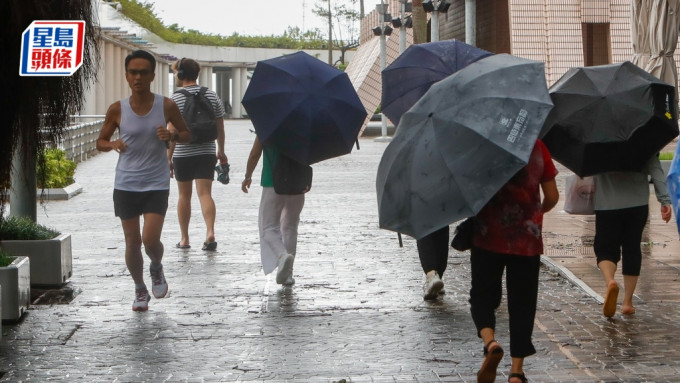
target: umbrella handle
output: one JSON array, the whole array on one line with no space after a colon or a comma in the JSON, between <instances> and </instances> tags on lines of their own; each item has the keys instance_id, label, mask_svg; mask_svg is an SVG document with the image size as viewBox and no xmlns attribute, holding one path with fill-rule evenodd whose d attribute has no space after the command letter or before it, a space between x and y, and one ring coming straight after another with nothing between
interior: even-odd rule
<instances>
[{"instance_id":1,"label":"umbrella handle","mask_svg":"<svg viewBox=\"0 0 680 383\"><path fill-rule=\"evenodd\" d=\"M356 142L357 151L358 150L360 150L359 141L357 137Z\"/></svg>"},{"instance_id":2,"label":"umbrella handle","mask_svg":"<svg viewBox=\"0 0 680 383\"><path fill-rule=\"evenodd\" d=\"M400 232L398 232L399 247L402 248L403 248L403 244L402 237Z\"/></svg>"}]
</instances>

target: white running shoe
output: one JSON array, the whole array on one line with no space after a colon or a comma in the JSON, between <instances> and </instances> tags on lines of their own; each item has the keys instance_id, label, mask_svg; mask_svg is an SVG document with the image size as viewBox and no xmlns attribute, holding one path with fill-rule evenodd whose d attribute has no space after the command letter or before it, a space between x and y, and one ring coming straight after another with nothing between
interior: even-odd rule
<instances>
[{"instance_id":1,"label":"white running shoe","mask_svg":"<svg viewBox=\"0 0 680 383\"><path fill-rule=\"evenodd\" d=\"M148 303L150 300L150 296L147 289L143 288L144 289L135 289L135 299L132 306L132 311L138 311L143 312L148 310Z\"/></svg>"},{"instance_id":2,"label":"white running shoe","mask_svg":"<svg viewBox=\"0 0 680 383\"><path fill-rule=\"evenodd\" d=\"M162 264L161 267L154 271L150 266L150 271L152 283L152 292L155 298L162 298L166 296L168 292L168 285L166 279L165 280Z\"/></svg>"},{"instance_id":3,"label":"white running shoe","mask_svg":"<svg viewBox=\"0 0 680 383\"><path fill-rule=\"evenodd\" d=\"M289 254L285 254L278 258L278 268L276 278L276 284L286 284L289 280L292 280L292 272L294 260L294 256Z\"/></svg>"},{"instance_id":4,"label":"white running shoe","mask_svg":"<svg viewBox=\"0 0 680 383\"><path fill-rule=\"evenodd\" d=\"M442 291L444 285L442 281L436 272L433 276L427 277L424 286L424 300L436 300L438 296L440 291Z\"/></svg>"}]
</instances>

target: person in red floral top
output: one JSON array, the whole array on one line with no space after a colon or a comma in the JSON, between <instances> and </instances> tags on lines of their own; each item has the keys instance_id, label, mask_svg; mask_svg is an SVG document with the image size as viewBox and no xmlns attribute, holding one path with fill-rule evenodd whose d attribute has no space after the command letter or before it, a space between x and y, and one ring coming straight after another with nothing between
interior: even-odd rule
<instances>
[{"instance_id":1,"label":"person in red floral top","mask_svg":"<svg viewBox=\"0 0 680 383\"><path fill-rule=\"evenodd\" d=\"M503 186L476 216L473 244L471 251L471 282L470 299L472 319L483 342L485 359L478 373L478 382L493 382L497 374L496 370L504 351L495 339L496 309L501 304L502 290L502 277L505 269L509 318L511 365L509 383L526 382L523 370L523 359L537 352L532 343L532 336L537 300L540 260L543 251L542 228L543 214L555 206L559 198L555 177L558 173L547 149L541 140L537 140L527 165L518 172Z\"/></svg>"}]
</instances>

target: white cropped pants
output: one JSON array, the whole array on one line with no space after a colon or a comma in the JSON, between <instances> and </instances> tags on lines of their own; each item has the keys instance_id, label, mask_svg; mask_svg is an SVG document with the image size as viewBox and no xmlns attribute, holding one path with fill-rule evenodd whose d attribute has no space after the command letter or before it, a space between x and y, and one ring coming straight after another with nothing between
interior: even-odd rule
<instances>
[{"instance_id":1,"label":"white cropped pants","mask_svg":"<svg viewBox=\"0 0 680 383\"><path fill-rule=\"evenodd\" d=\"M259 217L258 221L262 264L264 273L269 275L277 266L278 257L286 253L296 255L298 228L301 213L305 199L305 194L293 195L282 195L276 194L273 187L263 187L259 211Z\"/></svg>"}]
</instances>

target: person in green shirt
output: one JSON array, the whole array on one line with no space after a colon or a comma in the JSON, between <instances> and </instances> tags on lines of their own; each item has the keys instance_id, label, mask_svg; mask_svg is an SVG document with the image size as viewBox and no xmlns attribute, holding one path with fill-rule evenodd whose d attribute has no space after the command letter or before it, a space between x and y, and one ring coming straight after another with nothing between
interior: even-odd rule
<instances>
[{"instance_id":1,"label":"person in green shirt","mask_svg":"<svg viewBox=\"0 0 680 383\"><path fill-rule=\"evenodd\" d=\"M264 157L260 183L262 190L258 222L262 265L265 276L277 269L276 282L283 285L291 285L295 283L293 276L293 265L296 253L298 229L301 213L305 199L305 194L286 195L278 194L274 191L272 170L280 154L276 149L262 146L258 137L254 142L247 162L245 178L242 182L242 191L248 194L252 180L252 175L263 153Z\"/></svg>"}]
</instances>

